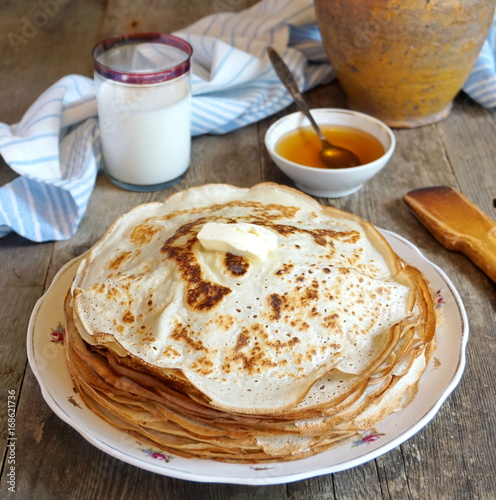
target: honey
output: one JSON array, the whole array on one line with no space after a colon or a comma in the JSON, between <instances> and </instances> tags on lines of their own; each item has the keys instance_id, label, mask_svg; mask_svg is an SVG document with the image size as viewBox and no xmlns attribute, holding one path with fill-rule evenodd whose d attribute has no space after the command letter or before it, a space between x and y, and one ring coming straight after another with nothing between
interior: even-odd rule
<instances>
[{"instance_id":1,"label":"honey","mask_svg":"<svg viewBox=\"0 0 496 500\"><path fill-rule=\"evenodd\" d=\"M276 153L288 160L295 163L311 167L320 168L329 168L319 159L319 152L321 148L321 141L311 126L299 128L288 133L282 137L275 147ZM383 145L372 135L358 129L352 127L329 125L321 125L320 127L324 135L331 144L345 148L356 154L360 161L361 165L367 164L380 158L385 152Z\"/></svg>"}]
</instances>

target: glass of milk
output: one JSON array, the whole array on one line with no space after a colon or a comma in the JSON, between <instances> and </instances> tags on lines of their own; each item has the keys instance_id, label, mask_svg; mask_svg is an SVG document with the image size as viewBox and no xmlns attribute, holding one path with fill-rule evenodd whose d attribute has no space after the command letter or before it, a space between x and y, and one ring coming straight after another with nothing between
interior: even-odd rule
<instances>
[{"instance_id":1,"label":"glass of milk","mask_svg":"<svg viewBox=\"0 0 496 500\"><path fill-rule=\"evenodd\" d=\"M105 173L115 185L132 191L150 191L164 189L177 183L185 176L190 164L191 134L191 93L190 70L192 48L186 41L171 35L156 33L139 33L114 37L100 42L93 51L94 76Z\"/></svg>"}]
</instances>

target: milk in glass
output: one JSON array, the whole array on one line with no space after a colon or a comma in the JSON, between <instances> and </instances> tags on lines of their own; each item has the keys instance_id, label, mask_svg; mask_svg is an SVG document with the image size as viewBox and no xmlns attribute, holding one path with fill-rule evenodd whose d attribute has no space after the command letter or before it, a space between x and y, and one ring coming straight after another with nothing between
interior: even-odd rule
<instances>
[{"instance_id":1,"label":"milk in glass","mask_svg":"<svg viewBox=\"0 0 496 500\"><path fill-rule=\"evenodd\" d=\"M103 82L98 91L98 109L105 167L108 175L124 183L136 185L154 185L171 181L181 176L189 168L191 143L190 128L190 115L191 101L189 88L186 82L179 80L163 84L157 84L138 88L108 81Z\"/></svg>"},{"instance_id":2,"label":"milk in glass","mask_svg":"<svg viewBox=\"0 0 496 500\"><path fill-rule=\"evenodd\" d=\"M186 42L170 35L137 34L118 37L102 42L94 49L95 84L105 172L111 181L124 188L141 191L165 188L179 181L189 168L191 143L191 100L189 66L191 49Z\"/></svg>"}]
</instances>

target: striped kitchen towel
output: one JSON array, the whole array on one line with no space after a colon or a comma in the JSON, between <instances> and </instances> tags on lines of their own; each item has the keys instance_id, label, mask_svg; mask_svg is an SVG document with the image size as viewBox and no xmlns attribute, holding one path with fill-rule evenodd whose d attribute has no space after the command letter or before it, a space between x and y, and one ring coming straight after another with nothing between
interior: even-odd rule
<instances>
[{"instance_id":1,"label":"striped kitchen towel","mask_svg":"<svg viewBox=\"0 0 496 500\"><path fill-rule=\"evenodd\" d=\"M463 87L464 92L468 94L471 98L481 105L487 108L492 108L496 107L496 15L492 24L476 63Z\"/></svg>"},{"instance_id":2,"label":"striped kitchen towel","mask_svg":"<svg viewBox=\"0 0 496 500\"><path fill-rule=\"evenodd\" d=\"M11 126L0 124L0 152L6 163L20 176L0 188L0 237L12 231L36 242L68 239L74 234L84 213L95 182L101 156L97 133L96 106L93 81L83 76L71 75L63 78L43 93L26 112L20 122Z\"/></svg>"},{"instance_id":3,"label":"striped kitchen towel","mask_svg":"<svg viewBox=\"0 0 496 500\"><path fill-rule=\"evenodd\" d=\"M187 40L194 49L192 87L192 135L226 133L262 119L283 109L293 101L273 71L266 54L267 45L272 45L280 52L292 71L303 91L332 80L334 75L327 59L316 23L312 0L263 0L241 13L223 12L206 17L175 34ZM0 154L19 177L0 188L0 237L13 231L33 241L65 240L74 235L87 206L101 162L101 156L93 80L79 75L69 75L60 80L39 97L27 111L20 122L11 126L0 123ZM493 25L478 61L464 89L472 97L488 108L496 105L496 29Z\"/></svg>"},{"instance_id":4,"label":"striped kitchen towel","mask_svg":"<svg viewBox=\"0 0 496 500\"><path fill-rule=\"evenodd\" d=\"M281 52L303 91L331 80L334 76L321 42L320 33L316 24L312 0L264 0L241 13L222 13L209 16L174 34L188 41L194 48L194 60L192 84L193 95L192 124L192 135L208 133L225 133L267 117L288 106L293 101L272 68L266 55L267 46L271 45Z\"/></svg>"}]
</instances>

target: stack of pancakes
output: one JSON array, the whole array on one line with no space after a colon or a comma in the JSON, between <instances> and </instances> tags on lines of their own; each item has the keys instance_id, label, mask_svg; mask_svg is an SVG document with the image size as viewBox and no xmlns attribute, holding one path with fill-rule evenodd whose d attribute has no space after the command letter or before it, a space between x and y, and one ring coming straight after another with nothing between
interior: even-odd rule
<instances>
[{"instance_id":1,"label":"stack of pancakes","mask_svg":"<svg viewBox=\"0 0 496 500\"><path fill-rule=\"evenodd\" d=\"M75 386L89 408L114 426L159 449L176 455L234 462L261 462L291 460L312 455L343 443L368 430L393 411L401 410L414 398L420 378L433 351L436 322L433 298L423 274L401 260L372 224L350 214L320 204L296 190L265 182L247 190L225 185L206 185L176 194L164 202L141 205L119 218L82 260L66 300L66 350L69 367ZM263 260L203 247L196 235L207 222L230 224L246 223L264 227L277 236L277 247Z\"/></svg>"}]
</instances>

